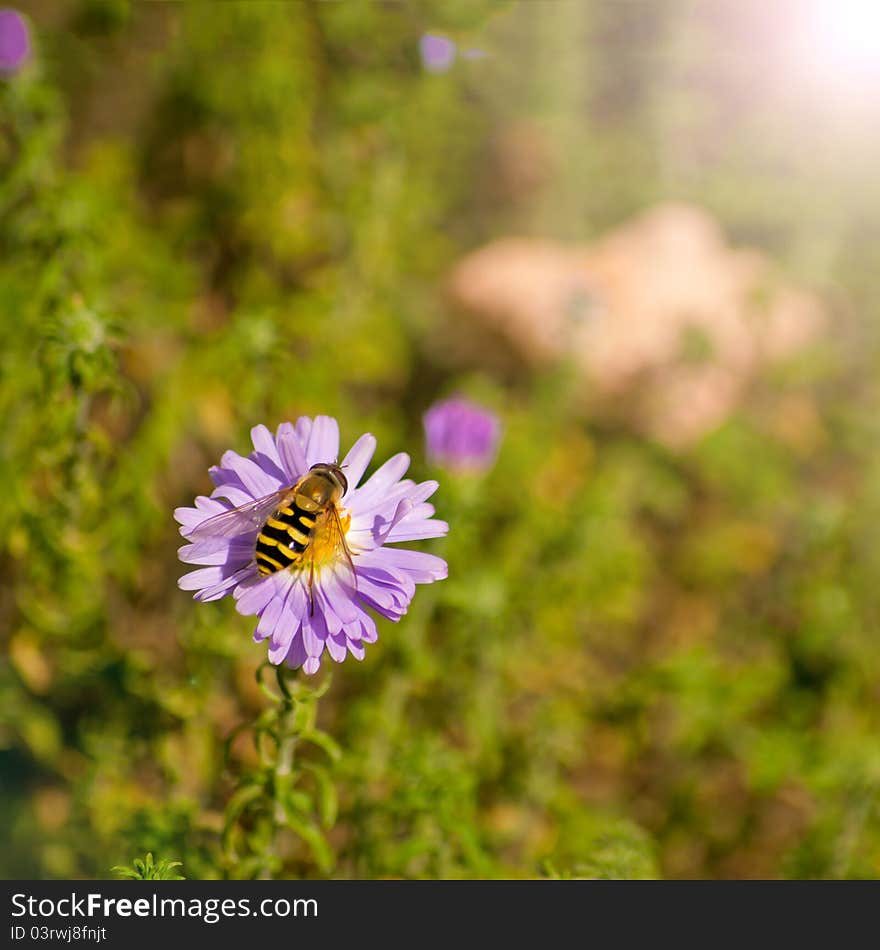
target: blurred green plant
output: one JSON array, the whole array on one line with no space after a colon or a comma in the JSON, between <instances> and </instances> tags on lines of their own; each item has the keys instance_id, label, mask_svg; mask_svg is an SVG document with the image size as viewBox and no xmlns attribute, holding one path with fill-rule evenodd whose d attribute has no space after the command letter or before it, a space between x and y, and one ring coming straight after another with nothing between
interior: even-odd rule
<instances>
[{"instance_id":1,"label":"blurred green plant","mask_svg":"<svg viewBox=\"0 0 880 950\"><path fill-rule=\"evenodd\" d=\"M181 862L164 859L154 862L152 853L148 852L143 859L135 858L130 866L114 866L111 871L118 874L120 878L127 878L137 880L182 880L186 878L175 869L183 867Z\"/></svg>"},{"instance_id":2,"label":"blurred green plant","mask_svg":"<svg viewBox=\"0 0 880 950\"><path fill-rule=\"evenodd\" d=\"M317 702L330 688L331 677L327 674L319 687L310 685L285 666L273 667L267 661L257 669L258 686L271 703L251 725L242 724L227 739L227 752L237 737L246 731L251 732L259 763L258 767L246 770L238 778L225 810L222 838L225 863L233 877L272 877L285 867L284 845L280 833L286 829L307 845L312 858L322 872L327 873L333 868L335 858L324 834L336 821L338 805L331 767L341 758L341 750L330 736L316 727ZM274 673L278 691L273 691L264 681L271 669Z\"/></svg>"}]
</instances>

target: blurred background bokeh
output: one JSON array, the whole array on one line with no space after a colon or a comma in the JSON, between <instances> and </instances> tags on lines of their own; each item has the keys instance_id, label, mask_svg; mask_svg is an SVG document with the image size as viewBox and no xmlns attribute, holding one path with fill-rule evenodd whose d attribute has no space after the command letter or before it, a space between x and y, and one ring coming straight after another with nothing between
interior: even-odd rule
<instances>
[{"instance_id":1,"label":"blurred background bokeh","mask_svg":"<svg viewBox=\"0 0 880 950\"><path fill-rule=\"evenodd\" d=\"M124 0L21 0L0 17L0 802L3 877L100 877L145 851L181 863L188 878L255 874L223 847L224 818L256 755L248 741L224 741L268 705L253 677L266 652L228 601L197 606L178 586L177 533L170 511L210 488L206 470L226 448L247 452L249 427L323 412L339 418L345 444L372 430L382 456L408 450L416 477L439 479L438 514L451 522L449 537L424 547L449 559L450 579L420 592L401 624L383 624L364 661L336 665L318 720L343 753L308 794L324 798L321 839L290 831L271 842L277 876L398 877L880 877L880 14L872 0L427 0L417 3L293 2L129 3ZM461 393L497 414L504 429L498 459L486 474L444 472L424 455L422 416L434 401Z\"/></svg>"}]
</instances>

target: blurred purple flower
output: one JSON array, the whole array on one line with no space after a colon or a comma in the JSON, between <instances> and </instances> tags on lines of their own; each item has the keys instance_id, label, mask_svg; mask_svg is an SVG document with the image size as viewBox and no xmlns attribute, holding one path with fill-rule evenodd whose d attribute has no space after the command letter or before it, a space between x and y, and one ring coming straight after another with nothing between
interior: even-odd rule
<instances>
[{"instance_id":1,"label":"blurred purple flower","mask_svg":"<svg viewBox=\"0 0 880 950\"><path fill-rule=\"evenodd\" d=\"M456 55L456 44L449 38L435 34L426 33L421 36L419 45L423 66L427 72L440 73L448 71L455 61Z\"/></svg>"},{"instance_id":2,"label":"blurred purple flower","mask_svg":"<svg viewBox=\"0 0 880 950\"><path fill-rule=\"evenodd\" d=\"M30 55L30 40L28 26L23 16L14 9L0 9L0 73L12 74L22 67Z\"/></svg>"},{"instance_id":3,"label":"blurred purple flower","mask_svg":"<svg viewBox=\"0 0 880 950\"><path fill-rule=\"evenodd\" d=\"M498 417L490 411L461 397L453 397L433 405L424 416L427 455L432 462L457 472L482 472L491 467L496 458L501 429Z\"/></svg>"},{"instance_id":4,"label":"blurred purple flower","mask_svg":"<svg viewBox=\"0 0 880 950\"><path fill-rule=\"evenodd\" d=\"M447 563L435 555L386 545L446 535L448 524L433 518L434 508L426 500L439 488L436 480L419 483L402 478L410 462L403 452L384 462L364 484L357 487L373 455L377 442L371 434L361 435L340 464L347 484L339 502L339 525L346 543L340 547L334 520L313 516L309 545L310 559L266 575L259 572L255 559L257 536L265 530L266 515L256 514L249 525L241 512L218 523L214 517L251 504L294 484L316 464L334 464L339 452L339 429L335 418L320 416L280 424L275 436L262 424L250 431L255 451L246 458L228 450L210 473L216 487L210 498L199 496L194 507L178 508L174 514L184 538L191 542L178 550L182 561L203 566L179 579L180 588L195 591L196 601L218 600L231 592L241 614L259 616L253 639L269 641L268 660L315 674L325 652L338 663L349 653L362 660L366 644L377 640L377 627L368 609L396 622L406 613L418 585L447 577ZM296 547L295 540L286 539L287 545Z\"/></svg>"}]
</instances>

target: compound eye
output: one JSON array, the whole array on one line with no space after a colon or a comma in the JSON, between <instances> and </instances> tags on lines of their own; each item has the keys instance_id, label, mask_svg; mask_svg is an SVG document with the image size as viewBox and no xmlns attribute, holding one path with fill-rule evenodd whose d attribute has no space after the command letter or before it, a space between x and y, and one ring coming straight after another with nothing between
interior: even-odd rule
<instances>
[{"instance_id":1,"label":"compound eye","mask_svg":"<svg viewBox=\"0 0 880 950\"><path fill-rule=\"evenodd\" d=\"M337 478L341 485L343 495L347 492L348 487L348 483L346 478L340 469L336 469L335 474Z\"/></svg>"}]
</instances>

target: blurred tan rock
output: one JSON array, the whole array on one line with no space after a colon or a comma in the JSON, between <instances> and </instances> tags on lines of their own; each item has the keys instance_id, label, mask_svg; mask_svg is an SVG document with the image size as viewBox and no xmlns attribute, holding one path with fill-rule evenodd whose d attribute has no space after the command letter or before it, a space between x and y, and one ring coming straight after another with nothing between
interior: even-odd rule
<instances>
[{"instance_id":1,"label":"blurred tan rock","mask_svg":"<svg viewBox=\"0 0 880 950\"><path fill-rule=\"evenodd\" d=\"M632 394L635 425L669 445L685 445L722 423L740 398L747 382L761 367L791 356L819 335L827 319L816 296L783 281L769 260L758 251L729 247L717 222L706 212L690 205L670 204L656 207L589 245L566 245L547 240L504 237L472 253L455 267L448 285L454 307L469 317L455 336L462 356L481 330L503 339L519 358L534 366L547 366L569 358L592 391L608 400ZM477 352L486 353L484 339Z\"/></svg>"}]
</instances>

